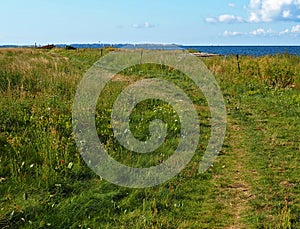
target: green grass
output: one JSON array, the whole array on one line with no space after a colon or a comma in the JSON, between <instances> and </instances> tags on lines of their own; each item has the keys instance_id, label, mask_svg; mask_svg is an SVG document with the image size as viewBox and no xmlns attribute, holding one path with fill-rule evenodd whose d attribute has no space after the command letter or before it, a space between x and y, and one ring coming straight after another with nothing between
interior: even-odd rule
<instances>
[{"instance_id":1,"label":"green grass","mask_svg":"<svg viewBox=\"0 0 300 229\"><path fill-rule=\"evenodd\" d=\"M87 167L76 147L72 131L72 105L77 86L84 74L101 56L100 50L72 50L0 49L0 228L300 228L300 162L299 158L300 148L300 57L286 54L253 58L244 56L240 58L241 73L239 73L235 56L206 58L204 62L215 76L222 89L227 109L228 118L227 133L222 150L213 167L203 174L198 174L199 163L204 152L210 135L210 114L205 97L187 77L173 69L156 65L143 65L126 69L113 79L105 88L97 104L96 125L100 140L105 143L110 155L122 163L135 167L156 165L171 155L178 142L180 126L177 115L169 105L161 101L149 100L139 104L134 110L130 118L130 126L135 137L143 141L149 137L148 127L151 120L158 118L162 119L167 123L168 137L162 146L156 151L147 155L137 155L125 149L114 139L109 120L113 103L122 89L140 79L159 77L169 80L183 89L194 103L199 116L201 133L199 146L193 159L183 171L168 182L152 188L138 189L123 188L109 183L96 175Z\"/></svg>"}]
</instances>

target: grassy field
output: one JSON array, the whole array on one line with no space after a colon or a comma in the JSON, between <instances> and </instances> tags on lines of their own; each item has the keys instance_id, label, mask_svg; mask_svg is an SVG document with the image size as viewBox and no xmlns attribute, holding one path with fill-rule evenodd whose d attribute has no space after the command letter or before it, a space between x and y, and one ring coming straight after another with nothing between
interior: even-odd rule
<instances>
[{"instance_id":1,"label":"grassy field","mask_svg":"<svg viewBox=\"0 0 300 229\"><path fill-rule=\"evenodd\" d=\"M72 105L77 86L85 73L101 56L101 51L93 49L72 50L0 49L0 228L300 228L300 57L286 54L253 58L241 56L239 60L240 70L235 56L206 58L202 60L215 76L222 90L227 108L227 132L222 151L213 166L203 174L198 174L198 166L207 144L210 134L210 112L206 101L201 92L186 76L172 69L157 65L143 65L130 68L119 73L105 88L99 99L96 114L96 124L99 137L105 144L111 156L123 163L131 166L154 165L169 157L177 146L180 133L180 125L177 115L167 103L155 100L151 100L140 103L131 115L130 125L136 138L144 140L149 136L147 122L157 118L163 119L167 123L168 136L163 146L153 153L141 156L125 150L116 142L109 122L113 103L119 92L132 83L140 79L156 77L160 77L171 81L182 88L189 96L195 105L199 116L201 133L199 146L193 159L183 171L171 180L159 186L141 189L124 188L111 184L97 176L87 167L76 147L72 131ZM103 55L111 50L105 48Z\"/></svg>"}]
</instances>

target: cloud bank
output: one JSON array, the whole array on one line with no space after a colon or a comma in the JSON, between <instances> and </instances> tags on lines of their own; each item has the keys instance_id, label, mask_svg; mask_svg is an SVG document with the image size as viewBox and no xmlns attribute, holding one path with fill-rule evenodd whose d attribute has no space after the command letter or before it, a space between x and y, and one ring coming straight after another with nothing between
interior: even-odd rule
<instances>
[{"instance_id":1,"label":"cloud bank","mask_svg":"<svg viewBox=\"0 0 300 229\"><path fill-rule=\"evenodd\" d=\"M254 23L264 22L281 21L291 21L300 22L300 0L250 0L249 4L243 8L247 11L248 17L243 17L235 15L223 14L219 16L206 18L205 21L209 23L239 23L243 22ZM230 3L231 6L234 7L234 5Z\"/></svg>"},{"instance_id":2,"label":"cloud bank","mask_svg":"<svg viewBox=\"0 0 300 229\"><path fill-rule=\"evenodd\" d=\"M300 21L300 0L250 0L250 2L248 6L249 13L250 15L248 19L249 22L261 22L282 21L288 21L286 20L295 21Z\"/></svg>"},{"instance_id":3,"label":"cloud bank","mask_svg":"<svg viewBox=\"0 0 300 229\"><path fill-rule=\"evenodd\" d=\"M232 36L241 36L245 35L256 36L280 36L287 35L300 36L300 24L294 26L290 29L286 29L282 31L275 31L271 29L266 30L262 28L259 28L249 32L227 31L229 30L224 31L223 36L227 36L225 37Z\"/></svg>"}]
</instances>

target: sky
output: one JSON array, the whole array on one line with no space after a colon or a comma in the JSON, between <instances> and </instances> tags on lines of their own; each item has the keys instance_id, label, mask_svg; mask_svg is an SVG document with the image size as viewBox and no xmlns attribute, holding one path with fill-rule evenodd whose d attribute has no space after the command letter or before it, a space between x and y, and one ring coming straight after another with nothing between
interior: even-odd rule
<instances>
[{"instance_id":1,"label":"sky","mask_svg":"<svg viewBox=\"0 0 300 229\"><path fill-rule=\"evenodd\" d=\"M197 0L78 0L10 0L0 2L0 45L13 44L17 45L50 44L95 43L154 43L196 45L300 45L300 0L211 0L207 1Z\"/></svg>"}]
</instances>

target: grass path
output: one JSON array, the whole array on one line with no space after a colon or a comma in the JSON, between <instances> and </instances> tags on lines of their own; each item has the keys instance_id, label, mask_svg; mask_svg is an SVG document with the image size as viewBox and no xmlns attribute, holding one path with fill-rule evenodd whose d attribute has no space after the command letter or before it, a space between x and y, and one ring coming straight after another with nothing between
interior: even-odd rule
<instances>
[{"instance_id":1,"label":"grass path","mask_svg":"<svg viewBox=\"0 0 300 229\"><path fill-rule=\"evenodd\" d=\"M249 228L245 222L245 218L249 209L248 201L256 197L252 193L252 186L246 181L251 177L256 176L247 167L247 161L249 158L249 151L244 143L246 134L245 129L238 121L230 117L228 118L227 133L227 137L225 142L225 146L219 157L217 163L223 168L213 177L214 182L220 191L218 201L226 202L224 203L231 215L231 220L225 228Z\"/></svg>"},{"instance_id":2,"label":"grass path","mask_svg":"<svg viewBox=\"0 0 300 229\"><path fill-rule=\"evenodd\" d=\"M299 131L299 103L293 98L300 96L292 91L284 91L271 95L267 95L259 100L249 97L244 97L238 104L240 108L232 110L228 115L227 136L223 149L216 164L220 164L221 168L214 178L221 191L220 200L225 202L231 213L231 221L227 228L294 228L298 228L299 222L299 192L297 186L299 183L299 161L297 158L299 147L299 141L297 138ZM284 97L281 101L280 97Z\"/></svg>"}]
</instances>

